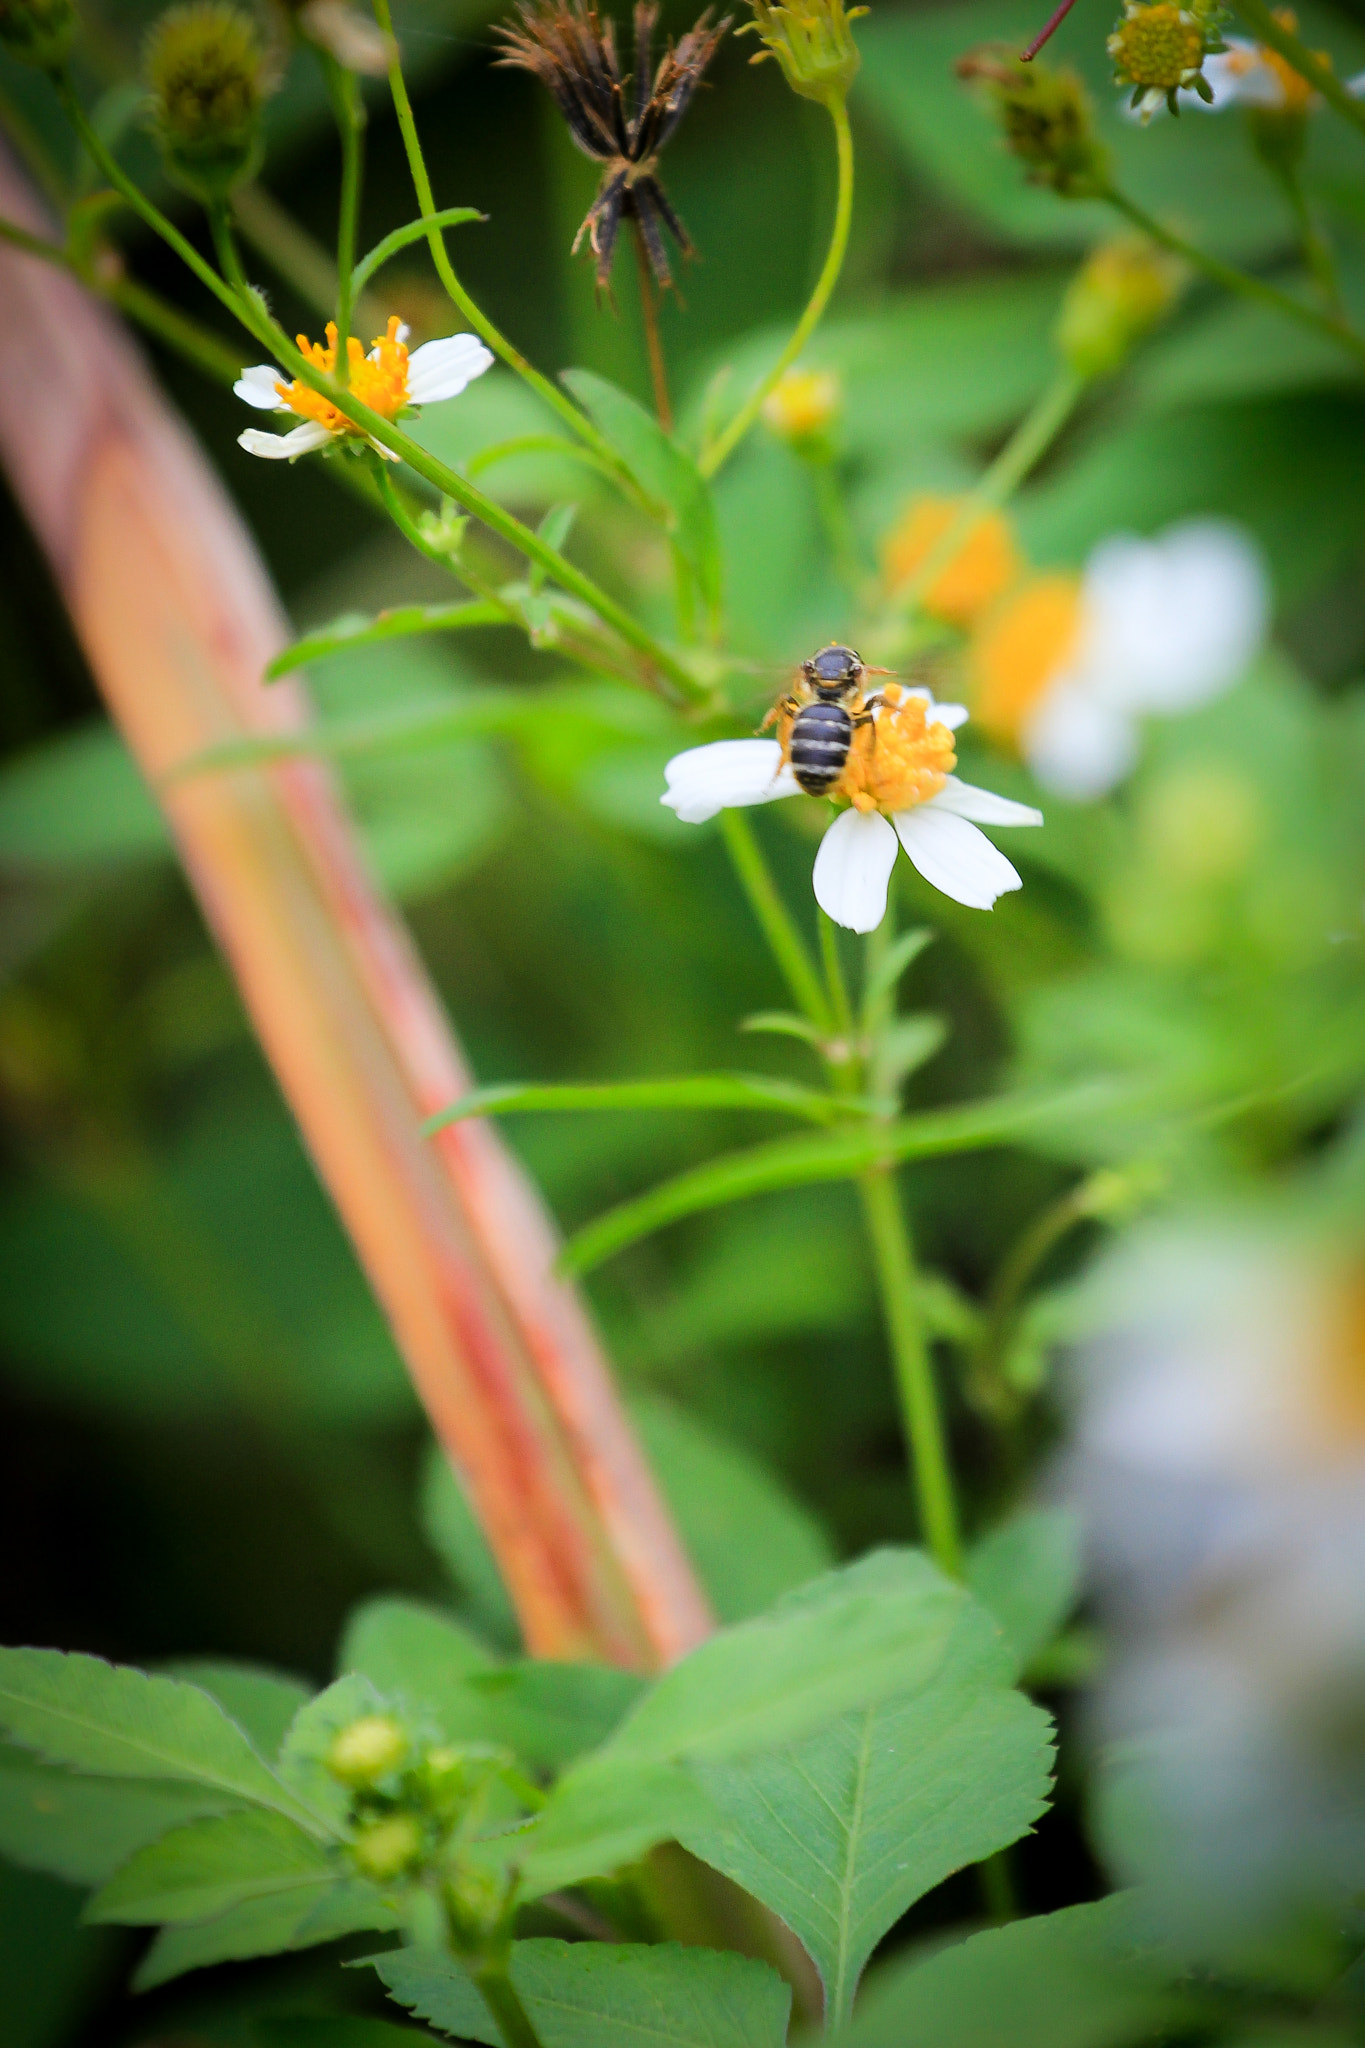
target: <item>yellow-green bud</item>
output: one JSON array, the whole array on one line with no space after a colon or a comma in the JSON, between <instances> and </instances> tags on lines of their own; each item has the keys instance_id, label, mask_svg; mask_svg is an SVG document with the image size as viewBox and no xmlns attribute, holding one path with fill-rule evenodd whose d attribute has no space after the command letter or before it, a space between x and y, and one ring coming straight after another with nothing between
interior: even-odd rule
<instances>
[{"instance_id":1,"label":"yellow-green bud","mask_svg":"<svg viewBox=\"0 0 1365 2048\"><path fill-rule=\"evenodd\" d=\"M190 0L190 4L171 8L154 26L147 41L145 67L152 96L155 127L169 173L186 189L207 202L220 199L254 170L260 151L260 114L266 91L265 57L255 22L249 14L223 0Z\"/></svg>"},{"instance_id":2,"label":"yellow-green bud","mask_svg":"<svg viewBox=\"0 0 1365 2048\"><path fill-rule=\"evenodd\" d=\"M1108 173L1108 155L1095 133L1089 97L1079 76L1070 69L1055 70L1036 60L1026 64L1010 48L986 46L962 57L955 68L959 77L982 85L1002 127L1006 145L1027 167L1029 181L1050 187L1066 198L1094 197L1105 189Z\"/></svg>"},{"instance_id":3,"label":"yellow-green bud","mask_svg":"<svg viewBox=\"0 0 1365 2048\"><path fill-rule=\"evenodd\" d=\"M324 1759L326 1768L338 1781L355 1789L368 1789L398 1768L408 1755L408 1737L398 1722L388 1715L366 1715L349 1724L337 1733Z\"/></svg>"},{"instance_id":4,"label":"yellow-green bud","mask_svg":"<svg viewBox=\"0 0 1365 2048\"><path fill-rule=\"evenodd\" d=\"M422 1830L417 1819L409 1814L398 1814L363 1824L352 1845L352 1858L359 1873L378 1883L388 1882L415 1866L421 1859L423 1844Z\"/></svg>"},{"instance_id":5,"label":"yellow-green bud","mask_svg":"<svg viewBox=\"0 0 1365 2048\"><path fill-rule=\"evenodd\" d=\"M73 0L0 0L0 47L17 60L47 70L58 70L65 62L75 34L76 18Z\"/></svg>"},{"instance_id":6,"label":"yellow-green bud","mask_svg":"<svg viewBox=\"0 0 1365 2048\"><path fill-rule=\"evenodd\" d=\"M1185 275L1179 262L1143 236L1122 237L1095 250L1077 273L1064 297L1056 331L1058 345L1069 366L1086 379L1112 374L1120 368L1133 347L1168 314L1178 295Z\"/></svg>"},{"instance_id":7,"label":"yellow-green bud","mask_svg":"<svg viewBox=\"0 0 1365 2048\"><path fill-rule=\"evenodd\" d=\"M506 1937L510 1922L514 1883L501 1874L478 1866L461 1865L448 1880L444 1889L444 1899L453 1941L458 1951L468 1955L484 1953Z\"/></svg>"},{"instance_id":8,"label":"yellow-green bud","mask_svg":"<svg viewBox=\"0 0 1365 2048\"><path fill-rule=\"evenodd\" d=\"M799 450L819 454L827 450L829 432L842 406L842 386L834 372L793 368L785 372L763 404L762 416L770 431Z\"/></svg>"},{"instance_id":9,"label":"yellow-green bud","mask_svg":"<svg viewBox=\"0 0 1365 2048\"><path fill-rule=\"evenodd\" d=\"M869 10L861 6L846 10L842 0L750 0L755 18L738 33L756 32L765 46L751 61L760 63L769 55L775 56L791 89L800 95L830 105L844 101L862 60L851 32L851 22Z\"/></svg>"}]
</instances>

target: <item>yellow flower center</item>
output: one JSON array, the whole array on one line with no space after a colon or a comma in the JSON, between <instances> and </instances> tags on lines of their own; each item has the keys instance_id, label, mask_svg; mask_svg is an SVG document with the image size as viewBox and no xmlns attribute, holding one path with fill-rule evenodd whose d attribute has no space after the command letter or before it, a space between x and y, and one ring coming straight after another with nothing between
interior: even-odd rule
<instances>
[{"instance_id":1,"label":"yellow flower center","mask_svg":"<svg viewBox=\"0 0 1365 2048\"><path fill-rule=\"evenodd\" d=\"M926 700L891 683L883 690L883 703L872 724L856 727L848 761L834 793L847 798L858 811L901 812L923 803L940 791L957 762L953 734L942 724L928 722Z\"/></svg>"},{"instance_id":2,"label":"yellow flower center","mask_svg":"<svg viewBox=\"0 0 1365 2048\"><path fill-rule=\"evenodd\" d=\"M1108 48L1122 77L1136 87L1173 91L1200 69L1204 53L1204 35L1196 19L1166 0L1157 0L1157 4L1133 6L1110 38Z\"/></svg>"},{"instance_id":3,"label":"yellow flower center","mask_svg":"<svg viewBox=\"0 0 1365 2048\"><path fill-rule=\"evenodd\" d=\"M408 348L398 337L402 323L396 315L389 319L387 335L376 339L368 356L357 338L348 337L347 354L350 387L358 401L392 421L408 404ZM279 382L275 387L283 403L301 417L319 422L336 435L365 433L331 400L297 380L289 384ZM335 373L338 335L334 323L327 324L327 345L311 342L302 334L296 337L300 353L319 370L330 375Z\"/></svg>"},{"instance_id":4,"label":"yellow flower center","mask_svg":"<svg viewBox=\"0 0 1365 2048\"><path fill-rule=\"evenodd\" d=\"M977 722L996 740L1017 746L1024 723L1075 651L1081 628L1081 591L1079 577L1058 574L1033 578L1007 602L979 632L970 651L973 714Z\"/></svg>"},{"instance_id":5,"label":"yellow flower center","mask_svg":"<svg viewBox=\"0 0 1365 2048\"><path fill-rule=\"evenodd\" d=\"M764 402L763 415L766 424L781 438L796 441L806 440L828 428L838 411L841 399L840 381L831 371L787 370Z\"/></svg>"},{"instance_id":6,"label":"yellow flower center","mask_svg":"<svg viewBox=\"0 0 1365 2048\"><path fill-rule=\"evenodd\" d=\"M1016 580L1021 565L1011 526L1001 513L993 511L979 521L958 551L935 576L923 598L925 609L947 623L965 628ZM923 495L913 500L882 542L883 575L889 593L904 588L937 547L960 512L961 500Z\"/></svg>"}]
</instances>

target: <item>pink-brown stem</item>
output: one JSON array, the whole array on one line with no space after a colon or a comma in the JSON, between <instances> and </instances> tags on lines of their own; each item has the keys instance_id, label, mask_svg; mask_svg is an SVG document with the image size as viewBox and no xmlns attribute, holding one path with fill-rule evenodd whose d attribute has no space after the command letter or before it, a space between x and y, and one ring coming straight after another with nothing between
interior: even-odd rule
<instances>
[{"instance_id":1,"label":"pink-brown stem","mask_svg":"<svg viewBox=\"0 0 1365 2048\"><path fill-rule=\"evenodd\" d=\"M1042 30L1030 43L1021 54L1021 61L1030 62L1052 37L1076 3L1076 0L1062 0Z\"/></svg>"},{"instance_id":2,"label":"pink-brown stem","mask_svg":"<svg viewBox=\"0 0 1365 2048\"><path fill-rule=\"evenodd\" d=\"M670 1662L711 1626L705 1603L625 1417L582 1303L552 1272L556 1236L537 1196L490 1126L471 1122L424 1142L421 1121L471 1086L459 1048L401 918L376 888L336 783L315 761L166 780L205 748L243 737L298 730L311 716L301 683L261 684L262 669L286 642L287 627L253 543L207 463L113 317L60 270L0 245L0 460L53 569L97 684L128 746L165 808L193 889L234 975L279 1084L370 1280L437 1435L467 1485L534 1652L554 1657L594 1655L649 1669ZM0 150L0 212L38 233L49 229L11 161Z\"/></svg>"}]
</instances>

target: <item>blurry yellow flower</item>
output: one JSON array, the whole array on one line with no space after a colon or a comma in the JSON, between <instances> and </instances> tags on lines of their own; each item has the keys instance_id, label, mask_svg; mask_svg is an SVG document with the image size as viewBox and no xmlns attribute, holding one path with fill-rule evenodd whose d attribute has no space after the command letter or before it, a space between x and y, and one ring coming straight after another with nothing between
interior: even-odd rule
<instances>
[{"instance_id":1,"label":"blurry yellow flower","mask_svg":"<svg viewBox=\"0 0 1365 2048\"><path fill-rule=\"evenodd\" d=\"M1031 577L988 621L973 643L970 655L973 709L976 722L996 740L1019 749L1027 721L1052 686L1054 678L1066 669L1079 644L1082 624L1081 577L1062 573Z\"/></svg>"},{"instance_id":2,"label":"blurry yellow flower","mask_svg":"<svg viewBox=\"0 0 1365 2048\"><path fill-rule=\"evenodd\" d=\"M795 444L812 441L826 433L840 410L842 399L841 381L833 372L789 368L763 403L762 413L765 423L779 438Z\"/></svg>"},{"instance_id":3,"label":"blurry yellow flower","mask_svg":"<svg viewBox=\"0 0 1365 2048\"><path fill-rule=\"evenodd\" d=\"M1066 291L1056 331L1058 344L1069 365L1082 377L1110 375L1119 369L1136 343L1160 322L1173 307L1183 281L1184 267L1145 236L1123 236L1096 249L1081 267Z\"/></svg>"},{"instance_id":4,"label":"blurry yellow flower","mask_svg":"<svg viewBox=\"0 0 1365 2048\"><path fill-rule=\"evenodd\" d=\"M925 610L946 622L966 629L1018 579L1022 564L1012 527L1004 515L993 510L978 521L958 551L933 580L922 600ZM907 585L943 539L960 512L962 500L922 495L913 500L882 542L883 574L888 591L893 595Z\"/></svg>"}]
</instances>

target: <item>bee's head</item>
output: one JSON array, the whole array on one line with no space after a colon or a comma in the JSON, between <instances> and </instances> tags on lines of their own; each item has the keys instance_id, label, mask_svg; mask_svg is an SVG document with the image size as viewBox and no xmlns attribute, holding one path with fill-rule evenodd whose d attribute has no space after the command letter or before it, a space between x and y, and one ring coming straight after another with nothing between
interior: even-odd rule
<instances>
[{"instance_id":1,"label":"bee's head","mask_svg":"<svg viewBox=\"0 0 1365 2048\"><path fill-rule=\"evenodd\" d=\"M856 651L844 645L830 645L803 663L803 673L807 681L822 699L836 701L859 687L865 668Z\"/></svg>"}]
</instances>

